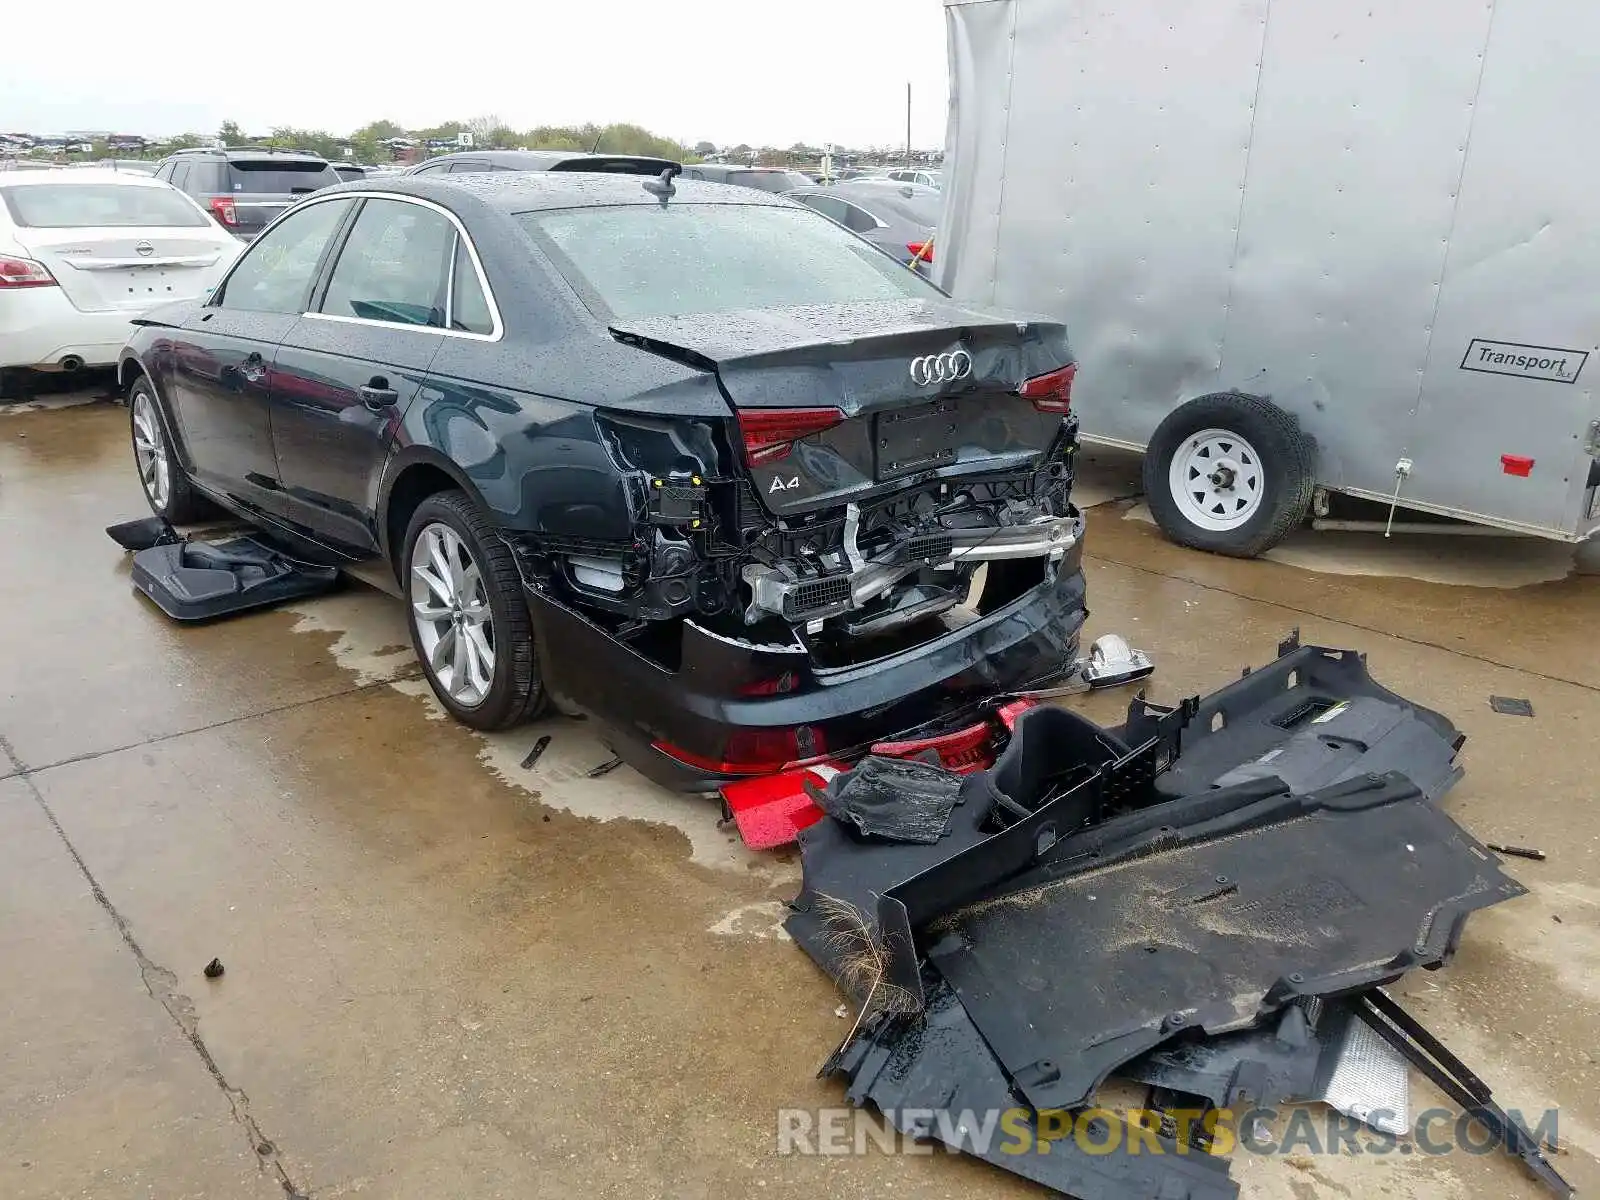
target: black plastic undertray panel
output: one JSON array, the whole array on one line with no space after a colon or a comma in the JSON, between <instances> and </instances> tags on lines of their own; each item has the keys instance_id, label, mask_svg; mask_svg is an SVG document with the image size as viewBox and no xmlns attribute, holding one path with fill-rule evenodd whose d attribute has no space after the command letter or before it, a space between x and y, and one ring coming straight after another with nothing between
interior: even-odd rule
<instances>
[{"instance_id":1,"label":"black plastic undertray panel","mask_svg":"<svg viewBox=\"0 0 1600 1200\"><path fill-rule=\"evenodd\" d=\"M1032 868L1011 873L987 898L941 918L925 919L936 895L961 892L968 853L890 890L879 913L888 939L904 938L909 929L956 993L1019 1090L1037 1110L1079 1107L1115 1067L1190 1029L1214 1034L1253 1026L1297 997L1334 995L1390 981L1410 969L1441 964L1452 954L1470 912L1525 893L1491 855L1402 776L1363 776L1305 797L1280 793L1218 809L1225 795L1269 786L1261 781L1155 806L1048 844L1040 842ZM991 837L981 851L1013 833Z\"/></svg>"},{"instance_id":2,"label":"black plastic undertray panel","mask_svg":"<svg viewBox=\"0 0 1600 1200\"><path fill-rule=\"evenodd\" d=\"M1363 773L1401 772L1436 801L1462 776L1453 759L1465 738L1446 717L1395 694L1372 680L1363 655L1352 650L1299 645L1291 638L1279 659L1198 700L1181 734L1181 753L1154 786L1167 799L1243 778L1270 774L1284 780L1294 792L1308 792ZM1124 726L1108 731L1132 747L1158 734L1159 717L1143 715L1137 701Z\"/></svg>"},{"instance_id":3,"label":"black plastic undertray panel","mask_svg":"<svg viewBox=\"0 0 1600 1200\"><path fill-rule=\"evenodd\" d=\"M1119 1139L1114 1150L1089 1153L1070 1135L1038 1142L1035 1128L1008 1120L1009 1130L998 1125L1000 1115L1020 1107L1002 1067L949 987L932 977L924 1013L885 1020L850 1043L823 1070L848 1080L848 1097L855 1105L876 1107L903 1134L934 1138L1012 1173L1079 1200L1234 1200L1239 1190L1229 1177L1229 1160L1161 1137L1159 1154L1145 1144L1137 1154L1127 1152L1128 1139Z\"/></svg>"},{"instance_id":4,"label":"black plastic undertray panel","mask_svg":"<svg viewBox=\"0 0 1600 1200\"><path fill-rule=\"evenodd\" d=\"M326 592L338 583L337 568L309 564L290 558L253 537L237 537L217 542L187 541L154 545L134 553L131 573L133 585L172 619L180 621L208 620Z\"/></svg>"}]
</instances>

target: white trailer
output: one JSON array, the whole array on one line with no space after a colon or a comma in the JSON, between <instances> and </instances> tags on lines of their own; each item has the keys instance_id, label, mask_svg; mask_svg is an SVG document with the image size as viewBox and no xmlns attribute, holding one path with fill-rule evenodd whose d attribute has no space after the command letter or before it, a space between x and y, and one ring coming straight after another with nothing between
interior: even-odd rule
<instances>
[{"instance_id":1,"label":"white trailer","mask_svg":"<svg viewBox=\"0 0 1600 1200\"><path fill-rule=\"evenodd\" d=\"M1049 313L1068 321L1080 365L1073 399L1088 439L1145 451L1145 485L1155 517L1175 540L1227 553L1258 554L1338 492L1528 534L1579 542L1600 529L1600 407L1592 391L1600 367L1600 205L1586 147L1600 112L1600 5L1577 0L945 0L952 82L939 277L956 296Z\"/></svg>"}]
</instances>

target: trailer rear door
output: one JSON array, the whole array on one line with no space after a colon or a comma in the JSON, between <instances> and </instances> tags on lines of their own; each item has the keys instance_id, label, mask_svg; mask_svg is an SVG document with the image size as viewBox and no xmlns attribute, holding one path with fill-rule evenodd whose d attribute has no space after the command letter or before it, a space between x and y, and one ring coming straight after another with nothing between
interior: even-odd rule
<instances>
[{"instance_id":1,"label":"trailer rear door","mask_svg":"<svg viewBox=\"0 0 1600 1200\"><path fill-rule=\"evenodd\" d=\"M1600 249L1594 218L1598 170L1588 145L1577 135L1580 114L1600 112L1600 74L1586 48L1600 43L1600 6L1560 0L1515 0L1495 6L1431 344L1409 453L1414 469L1402 495L1425 491L1428 500L1505 524L1508 517L1531 530L1575 536L1593 525L1589 425L1600 416L1594 386L1600 374Z\"/></svg>"}]
</instances>

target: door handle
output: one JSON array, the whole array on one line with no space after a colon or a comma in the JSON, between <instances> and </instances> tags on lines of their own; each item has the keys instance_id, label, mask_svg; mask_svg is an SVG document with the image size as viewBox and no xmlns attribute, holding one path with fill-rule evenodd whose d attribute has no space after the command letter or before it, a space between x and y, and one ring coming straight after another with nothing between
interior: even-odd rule
<instances>
[{"instance_id":1,"label":"door handle","mask_svg":"<svg viewBox=\"0 0 1600 1200\"><path fill-rule=\"evenodd\" d=\"M398 392L387 385L387 380L381 377L375 377L366 384L357 389L365 407L374 411L379 411L396 406L398 399Z\"/></svg>"}]
</instances>

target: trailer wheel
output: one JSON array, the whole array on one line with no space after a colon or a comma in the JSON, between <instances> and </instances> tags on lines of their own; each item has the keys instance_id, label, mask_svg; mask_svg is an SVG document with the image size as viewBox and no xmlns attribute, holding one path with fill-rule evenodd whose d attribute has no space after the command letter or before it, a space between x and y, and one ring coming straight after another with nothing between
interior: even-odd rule
<instances>
[{"instance_id":1,"label":"trailer wheel","mask_svg":"<svg viewBox=\"0 0 1600 1200\"><path fill-rule=\"evenodd\" d=\"M1147 448L1143 466L1143 480L1148 504L1159 526L1172 540L1190 547L1236 557L1255 557L1273 546L1306 520L1314 491L1313 444L1292 416L1263 398L1235 391L1199 397L1177 408L1158 426Z\"/></svg>"}]
</instances>

